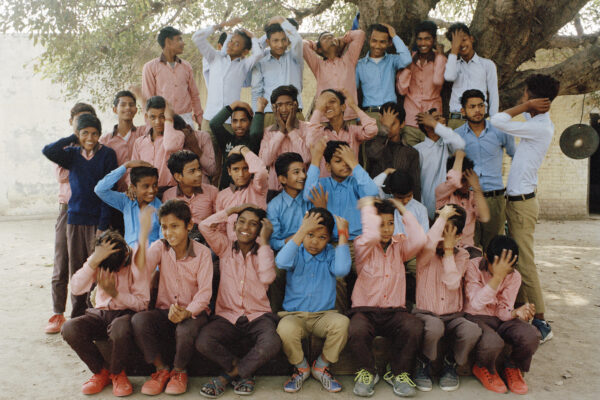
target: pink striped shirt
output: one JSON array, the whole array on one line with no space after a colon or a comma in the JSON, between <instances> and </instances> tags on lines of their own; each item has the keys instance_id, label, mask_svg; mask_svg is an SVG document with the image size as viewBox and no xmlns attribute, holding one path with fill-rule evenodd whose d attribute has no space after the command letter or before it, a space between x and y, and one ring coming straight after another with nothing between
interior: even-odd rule
<instances>
[{"instance_id":1,"label":"pink striped shirt","mask_svg":"<svg viewBox=\"0 0 600 400\"><path fill-rule=\"evenodd\" d=\"M180 191L179 186L173 187L165 191L162 199L163 203L169 200L176 199L182 200L186 202L190 208L192 213L192 222L196 224L200 224L200 222L214 213L215 203L218 193L218 189L211 185L202 183L201 187L199 187L191 197L188 197Z\"/></svg>"},{"instance_id":2,"label":"pink striped shirt","mask_svg":"<svg viewBox=\"0 0 600 400\"><path fill-rule=\"evenodd\" d=\"M216 173L216 169L215 154L214 149L211 138L209 133L205 131L194 131L197 141L198 145L201 150L201 154L199 158L199 163L203 173L205 177L205 181L209 182L211 177Z\"/></svg>"},{"instance_id":3,"label":"pink striped shirt","mask_svg":"<svg viewBox=\"0 0 600 400\"><path fill-rule=\"evenodd\" d=\"M513 320L512 313L518 292L521 285L521 275L516 269L505 277L496 290L492 289L487 283L494 277L487 269L481 270L480 268L481 262L488 263L481 258L477 258L472 260L467 269L465 276L465 297L463 311L473 315L484 315L495 316L504 321Z\"/></svg>"},{"instance_id":4,"label":"pink striped shirt","mask_svg":"<svg viewBox=\"0 0 600 400\"><path fill-rule=\"evenodd\" d=\"M366 206L361 209L361 218L363 229L362 234L354 239L356 266L358 277L352 293L352 307L369 307L392 308L405 307L406 287L404 262L414 257L419 250L425 245L427 238L422 228L414 216L408 210L403 217L403 221L407 235L401 234L395 235L385 251L382 247L380 241L380 232L381 218L377 213L374 206Z\"/></svg>"},{"instance_id":5,"label":"pink striped shirt","mask_svg":"<svg viewBox=\"0 0 600 400\"><path fill-rule=\"evenodd\" d=\"M274 254L268 243L262 243L260 237L257 240L257 245L244 257L242 251L237 248L237 241L231 241L218 227L212 227L213 224L223 224L227 222L227 215L225 211L220 211L203 221L199 226L200 230L210 247L220 258L220 281L216 304L216 314L235 324L239 317L246 316L251 321L272 310L267 295L268 286L274 281L276 274L275 269Z\"/></svg>"},{"instance_id":6,"label":"pink striped shirt","mask_svg":"<svg viewBox=\"0 0 600 400\"><path fill-rule=\"evenodd\" d=\"M118 165L120 166L131 160L134 144L136 140L147 132L148 126L133 127L124 137L118 134L117 125L115 125L113 131L102 135L99 140L100 143L109 147L115 151ZM127 180L125 176L119 180L117 190L124 193L127 189Z\"/></svg>"},{"instance_id":7,"label":"pink striped shirt","mask_svg":"<svg viewBox=\"0 0 600 400\"><path fill-rule=\"evenodd\" d=\"M57 164L55 164L55 173L57 181L59 184L59 188L58 199L59 203L64 204L68 204L71 196L71 192L69 180L69 170L65 169L61 167Z\"/></svg>"}]
</instances>

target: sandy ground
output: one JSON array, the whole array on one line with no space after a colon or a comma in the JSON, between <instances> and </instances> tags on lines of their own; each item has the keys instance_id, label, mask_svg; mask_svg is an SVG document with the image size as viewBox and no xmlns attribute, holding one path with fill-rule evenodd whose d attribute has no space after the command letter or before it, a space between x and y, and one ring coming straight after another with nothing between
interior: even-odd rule
<instances>
[{"instance_id":1,"label":"sandy ground","mask_svg":"<svg viewBox=\"0 0 600 400\"><path fill-rule=\"evenodd\" d=\"M2 299L0 306L0 399L74 399L87 397L80 393L80 386L91 374L59 335L45 335L43 329L51 313L50 281L53 259L53 232L54 220L50 217L25 219L0 219L0 292ZM581 221L541 222L536 229L536 253L547 304L547 318L552 321L555 338L542 346L535 355L531 371L526 377L531 392L522 399L597 399L600 392L600 359L598 350L600 346L600 216ZM461 387L457 392L444 393L436 387L432 393L418 393L418 398L471 399L494 399L501 395L485 391L473 377L461 379ZM324 392L316 381L310 379L295 399L331 398L352 398L352 376L341 377L345 390L335 395ZM281 387L285 377L259 377L255 399L269 399L284 396ZM205 378L191 378L188 392L179 398L200 398L198 391ZM395 398L388 386L381 381L376 388L375 398ZM132 381L135 393L131 398L147 398L139 393L144 377L133 377ZM102 393L90 398L103 399L113 398L109 386ZM237 397L229 390L224 398Z\"/></svg>"}]
</instances>

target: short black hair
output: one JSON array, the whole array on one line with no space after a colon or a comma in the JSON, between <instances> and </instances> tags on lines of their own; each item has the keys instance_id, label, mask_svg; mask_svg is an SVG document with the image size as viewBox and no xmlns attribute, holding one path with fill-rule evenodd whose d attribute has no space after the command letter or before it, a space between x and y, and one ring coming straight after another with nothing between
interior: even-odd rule
<instances>
[{"instance_id":1,"label":"short black hair","mask_svg":"<svg viewBox=\"0 0 600 400\"><path fill-rule=\"evenodd\" d=\"M154 167L138 166L140 167L135 167L131 169L130 174L130 180L133 185L136 185L142 178L152 176L150 177L155 177L158 179L159 176L158 169Z\"/></svg>"},{"instance_id":2,"label":"short black hair","mask_svg":"<svg viewBox=\"0 0 600 400\"><path fill-rule=\"evenodd\" d=\"M284 152L278 156L274 164L277 176L287 176L288 171L291 164L295 162L299 162L304 164L304 161L299 153L291 152Z\"/></svg>"},{"instance_id":3,"label":"short black hair","mask_svg":"<svg viewBox=\"0 0 600 400\"><path fill-rule=\"evenodd\" d=\"M465 91L464 91L461 97L460 98L460 102L463 108L465 108L467 103L469 99L474 98L479 98L485 101L485 96L483 92L477 89L469 89Z\"/></svg>"},{"instance_id":4,"label":"short black hair","mask_svg":"<svg viewBox=\"0 0 600 400\"><path fill-rule=\"evenodd\" d=\"M172 38L176 36L182 35L182 32L170 26L168 26L162 29L161 29L157 37L157 41L161 48L164 48L165 44L165 40L168 38Z\"/></svg>"},{"instance_id":5,"label":"short black hair","mask_svg":"<svg viewBox=\"0 0 600 400\"><path fill-rule=\"evenodd\" d=\"M427 132L425 125L418 123L418 127L422 132L426 134ZM435 111L437 111L437 107L436 109L435 107L430 109L426 112L429 114L431 114Z\"/></svg>"},{"instance_id":6,"label":"short black hair","mask_svg":"<svg viewBox=\"0 0 600 400\"><path fill-rule=\"evenodd\" d=\"M459 22L455 22L457 23L454 23L449 26L445 35L448 40L452 42L452 34L457 31L461 31L465 33L470 36L471 36L471 34L469 28L466 24Z\"/></svg>"},{"instance_id":7,"label":"short black hair","mask_svg":"<svg viewBox=\"0 0 600 400\"><path fill-rule=\"evenodd\" d=\"M241 161L245 161L245 158L239 153L235 153L230 155L226 158L225 164L225 168L227 169L232 165L236 163Z\"/></svg>"},{"instance_id":8,"label":"short black hair","mask_svg":"<svg viewBox=\"0 0 600 400\"><path fill-rule=\"evenodd\" d=\"M83 114L78 117L77 122L77 132L83 129L90 127L96 128L99 134L102 135L102 129L100 120L96 116L92 114Z\"/></svg>"},{"instance_id":9,"label":"short black hair","mask_svg":"<svg viewBox=\"0 0 600 400\"><path fill-rule=\"evenodd\" d=\"M286 18L289 23L293 25L296 29L297 30L299 29L299 25L297 21L293 18L289 17L291 18Z\"/></svg>"},{"instance_id":10,"label":"short black hair","mask_svg":"<svg viewBox=\"0 0 600 400\"><path fill-rule=\"evenodd\" d=\"M185 120L179 115L178 114L174 114L173 117L173 126L175 130L177 130L181 131L187 127L189 126Z\"/></svg>"},{"instance_id":11,"label":"short black hair","mask_svg":"<svg viewBox=\"0 0 600 400\"><path fill-rule=\"evenodd\" d=\"M146 107L146 111L147 111L151 109L165 109L166 107L166 103L165 99L161 96L152 96L147 100Z\"/></svg>"},{"instance_id":12,"label":"short black hair","mask_svg":"<svg viewBox=\"0 0 600 400\"><path fill-rule=\"evenodd\" d=\"M78 102L71 108L70 113L70 118L74 118L76 115L84 112L89 113L94 116L96 116L96 112L93 106L89 104L80 102Z\"/></svg>"},{"instance_id":13,"label":"short black hair","mask_svg":"<svg viewBox=\"0 0 600 400\"><path fill-rule=\"evenodd\" d=\"M466 221L466 213L465 209L458 205L450 203L448 205L452 206L455 210L457 214L449 218L447 222L451 222L453 226L457 228L457 234L462 234ZM439 216L438 212L435 214L435 221ZM445 206L441 206L438 210L440 210Z\"/></svg>"},{"instance_id":14,"label":"short black hair","mask_svg":"<svg viewBox=\"0 0 600 400\"><path fill-rule=\"evenodd\" d=\"M167 166L171 174L174 175L177 173L182 174L184 169L185 165L195 160L199 160L198 155L191 151L187 150L182 150L172 153L167 162Z\"/></svg>"},{"instance_id":15,"label":"short black hair","mask_svg":"<svg viewBox=\"0 0 600 400\"><path fill-rule=\"evenodd\" d=\"M345 104L346 96L340 91L330 88L328 89L324 89L321 93L321 94L325 92L330 92L334 94L339 100L341 105Z\"/></svg>"},{"instance_id":16,"label":"short black hair","mask_svg":"<svg viewBox=\"0 0 600 400\"><path fill-rule=\"evenodd\" d=\"M105 241L115 245L114 247L117 251L111 254L99 264L99 268L112 272L116 272L120 270L122 266L130 265L131 261L131 250L122 236L117 231L111 230L106 230L96 239L95 244L97 246L101 244Z\"/></svg>"},{"instance_id":17,"label":"short black hair","mask_svg":"<svg viewBox=\"0 0 600 400\"><path fill-rule=\"evenodd\" d=\"M393 215L396 209L396 208L392 202L387 199L379 202L375 202L375 204L374 205L377 211L378 215L387 214L391 214Z\"/></svg>"},{"instance_id":18,"label":"short black hair","mask_svg":"<svg viewBox=\"0 0 600 400\"><path fill-rule=\"evenodd\" d=\"M292 100L297 102L298 93L298 89L293 85L284 85L278 87L273 90L270 99L271 103L274 104L280 96L288 96L292 98Z\"/></svg>"},{"instance_id":19,"label":"short black hair","mask_svg":"<svg viewBox=\"0 0 600 400\"><path fill-rule=\"evenodd\" d=\"M503 249L512 251L513 256L519 256L519 249L517 244L515 240L507 236L503 235L497 235L492 238L487 247L485 254L488 261L493 262L495 256L500 257Z\"/></svg>"},{"instance_id":20,"label":"short black hair","mask_svg":"<svg viewBox=\"0 0 600 400\"><path fill-rule=\"evenodd\" d=\"M136 98L134 94L130 91L126 90L122 90L122 91L117 92L113 101L113 104L115 107L118 106L121 97L129 97L133 99L134 103L136 103Z\"/></svg>"},{"instance_id":21,"label":"short black hair","mask_svg":"<svg viewBox=\"0 0 600 400\"><path fill-rule=\"evenodd\" d=\"M320 224L326 228L330 236L334 235L333 234L333 229L335 225L335 221L333 216L331 212L324 208L318 207L314 207L307 211L310 215L310 213L317 214L321 216L323 220Z\"/></svg>"},{"instance_id":22,"label":"short black hair","mask_svg":"<svg viewBox=\"0 0 600 400\"><path fill-rule=\"evenodd\" d=\"M557 97L560 88L560 84L558 80L548 75L539 74L535 74L528 77L525 82L527 89L530 98L547 98L552 101Z\"/></svg>"},{"instance_id":23,"label":"short black hair","mask_svg":"<svg viewBox=\"0 0 600 400\"><path fill-rule=\"evenodd\" d=\"M272 34L276 33L281 32L285 34L285 32L279 23L274 23L269 25L265 28L265 32L268 40L269 39L270 39Z\"/></svg>"},{"instance_id":24,"label":"short black hair","mask_svg":"<svg viewBox=\"0 0 600 400\"><path fill-rule=\"evenodd\" d=\"M227 35L228 36L226 32L222 32L219 37L217 43L221 45L223 45L227 39Z\"/></svg>"},{"instance_id":25,"label":"short black hair","mask_svg":"<svg viewBox=\"0 0 600 400\"><path fill-rule=\"evenodd\" d=\"M387 27L381 24L377 23L373 24L371 24L368 28L369 36L371 35L373 31L376 31L388 34L388 35L391 39L391 36Z\"/></svg>"},{"instance_id":26,"label":"short black hair","mask_svg":"<svg viewBox=\"0 0 600 400\"><path fill-rule=\"evenodd\" d=\"M249 206L240 211L237 215L236 221L245 212L251 212L255 214L258 217L259 221L259 229L258 227L259 233L262 228L262 220L267 217L266 211L264 209L255 207L251 207Z\"/></svg>"},{"instance_id":27,"label":"short black hair","mask_svg":"<svg viewBox=\"0 0 600 400\"><path fill-rule=\"evenodd\" d=\"M248 109L244 107L237 107L231 110L232 115L235 112L240 111L244 112L249 120L251 121L253 117L250 113Z\"/></svg>"},{"instance_id":28,"label":"short black hair","mask_svg":"<svg viewBox=\"0 0 600 400\"><path fill-rule=\"evenodd\" d=\"M250 50L252 47L252 40L243 30L237 29L234 31L234 35L238 35L241 36L244 42L244 49Z\"/></svg>"},{"instance_id":29,"label":"short black hair","mask_svg":"<svg viewBox=\"0 0 600 400\"><path fill-rule=\"evenodd\" d=\"M187 225L191 220L191 211L188 205L184 200L173 199L163 203L158 212L158 216L159 220L164 217L168 215L174 215L178 219L183 221Z\"/></svg>"},{"instance_id":30,"label":"short black hair","mask_svg":"<svg viewBox=\"0 0 600 400\"><path fill-rule=\"evenodd\" d=\"M474 168L474 162L469 158L465 156L463 160L462 167L462 172ZM455 155L448 157L446 164L447 170L448 171L450 171L453 167L453 166L455 159Z\"/></svg>"},{"instance_id":31,"label":"short black hair","mask_svg":"<svg viewBox=\"0 0 600 400\"><path fill-rule=\"evenodd\" d=\"M327 144L323 154L326 162L329 164L334 154L337 149L344 145L348 146L348 143L344 141L328 141Z\"/></svg>"},{"instance_id":32,"label":"short black hair","mask_svg":"<svg viewBox=\"0 0 600 400\"><path fill-rule=\"evenodd\" d=\"M399 169L387 176L384 182L383 191L388 194L395 195L404 196L414 191L414 183L412 178L408 171Z\"/></svg>"},{"instance_id":33,"label":"short black hair","mask_svg":"<svg viewBox=\"0 0 600 400\"><path fill-rule=\"evenodd\" d=\"M435 22L428 20L427 20L419 22L415 28L415 38L419 33L424 32L430 33L434 40L437 38L437 30L438 28Z\"/></svg>"},{"instance_id":34,"label":"short black hair","mask_svg":"<svg viewBox=\"0 0 600 400\"><path fill-rule=\"evenodd\" d=\"M380 108L379 113L382 114L386 111L390 110L394 111L398 114L397 118L400 122L401 124L406 121L405 120L406 114L405 110L403 106L397 103L393 102L388 102L383 104Z\"/></svg>"}]
</instances>

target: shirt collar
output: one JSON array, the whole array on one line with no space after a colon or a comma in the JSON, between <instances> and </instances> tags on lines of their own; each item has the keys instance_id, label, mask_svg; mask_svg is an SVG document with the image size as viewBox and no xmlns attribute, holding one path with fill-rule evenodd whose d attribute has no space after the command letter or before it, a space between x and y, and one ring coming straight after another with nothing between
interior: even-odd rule
<instances>
[{"instance_id":1,"label":"shirt collar","mask_svg":"<svg viewBox=\"0 0 600 400\"><path fill-rule=\"evenodd\" d=\"M118 124L115 124L113 128L112 136L114 137L114 136L118 135ZM132 132L135 132L137 128L134 124L128 134Z\"/></svg>"},{"instance_id":2,"label":"shirt collar","mask_svg":"<svg viewBox=\"0 0 600 400\"><path fill-rule=\"evenodd\" d=\"M161 53L159 60L162 63L167 64L168 61L167 60L163 53ZM181 63L182 61L178 56L174 56L176 57L174 58L176 63Z\"/></svg>"},{"instance_id":3,"label":"shirt collar","mask_svg":"<svg viewBox=\"0 0 600 400\"><path fill-rule=\"evenodd\" d=\"M192 257L196 257L196 254L193 247L194 247L193 242L194 244L194 241L190 239L188 239L188 246L186 252L186 256L183 258ZM171 249L171 247L167 240L165 239L161 239L161 240L163 243L167 248L167 249Z\"/></svg>"},{"instance_id":4,"label":"shirt collar","mask_svg":"<svg viewBox=\"0 0 600 400\"><path fill-rule=\"evenodd\" d=\"M176 194L177 197L187 197L181 190L179 185L177 185ZM203 192L201 185L200 187L194 187L194 194L202 194Z\"/></svg>"},{"instance_id":5,"label":"shirt collar","mask_svg":"<svg viewBox=\"0 0 600 400\"><path fill-rule=\"evenodd\" d=\"M257 255L257 253L259 246L257 242L255 242L251 248L250 250L250 254ZM236 252L241 252L238 241L236 239L232 245L232 249Z\"/></svg>"},{"instance_id":6,"label":"shirt collar","mask_svg":"<svg viewBox=\"0 0 600 400\"><path fill-rule=\"evenodd\" d=\"M327 122L323 123L323 125L324 129L329 130L333 132L334 130L332 126L328 120ZM342 131L348 131L348 125L346 120L344 120L342 127ZM338 131L337 133L339 133Z\"/></svg>"},{"instance_id":7,"label":"shirt collar","mask_svg":"<svg viewBox=\"0 0 600 400\"><path fill-rule=\"evenodd\" d=\"M296 198L292 198L285 190L282 190L282 199L284 203L288 206L290 206L293 202L297 200L299 196L303 195L300 192Z\"/></svg>"},{"instance_id":8,"label":"shirt collar","mask_svg":"<svg viewBox=\"0 0 600 400\"><path fill-rule=\"evenodd\" d=\"M487 120L484 119L484 122L485 126L480 135L479 138L483 137L490 129L491 125L489 124ZM478 137L477 136L470 127L467 121L462 125L466 127L464 128L463 128L466 132L464 133L469 133L473 135L474 137Z\"/></svg>"},{"instance_id":9,"label":"shirt collar","mask_svg":"<svg viewBox=\"0 0 600 400\"><path fill-rule=\"evenodd\" d=\"M460 61L467 64L474 63L480 63L480 57L476 54L478 53L474 53L473 57L468 62L461 58L460 57Z\"/></svg>"},{"instance_id":10,"label":"shirt collar","mask_svg":"<svg viewBox=\"0 0 600 400\"><path fill-rule=\"evenodd\" d=\"M314 256L311 254L305 249L303 244L301 244L301 247L304 255L304 259L309 263L312 259L316 259L318 261L325 261L326 259L326 254L329 248L330 244L328 243L324 249L321 252Z\"/></svg>"}]
</instances>

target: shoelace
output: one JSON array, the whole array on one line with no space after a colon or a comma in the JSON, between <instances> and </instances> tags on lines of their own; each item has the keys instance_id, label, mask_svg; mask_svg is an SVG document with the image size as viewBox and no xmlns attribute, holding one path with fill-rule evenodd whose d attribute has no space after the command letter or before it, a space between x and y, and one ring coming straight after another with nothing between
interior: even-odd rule
<instances>
[{"instance_id":1,"label":"shoelace","mask_svg":"<svg viewBox=\"0 0 600 400\"><path fill-rule=\"evenodd\" d=\"M172 372L171 379L173 379L174 378L181 382L183 381L183 372L174 372L173 374Z\"/></svg>"},{"instance_id":2,"label":"shoelace","mask_svg":"<svg viewBox=\"0 0 600 400\"><path fill-rule=\"evenodd\" d=\"M113 381L119 385L124 385L129 384L129 383L126 376L121 374L115 374L117 375L113 375Z\"/></svg>"},{"instance_id":3,"label":"shoelace","mask_svg":"<svg viewBox=\"0 0 600 400\"><path fill-rule=\"evenodd\" d=\"M407 383L408 385L412 387L416 387L416 384L412 381L407 372L403 372L395 377L395 380L399 382Z\"/></svg>"},{"instance_id":4,"label":"shoelace","mask_svg":"<svg viewBox=\"0 0 600 400\"><path fill-rule=\"evenodd\" d=\"M384 374L383 379L387 381L390 380L394 379L394 376L390 369Z\"/></svg>"},{"instance_id":5,"label":"shoelace","mask_svg":"<svg viewBox=\"0 0 600 400\"><path fill-rule=\"evenodd\" d=\"M366 385L370 385L373 381L373 376L370 372L365 369L361 369L361 370L357 372L354 381L358 381Z\"/></svg>"},{"instance_id":6,"label":"shoelace","mask_svg":"<svg viewBox=\"0 0 600 400\"><path fill-rule=\"evenodd\" d=\"M494 383L493 382L492 376L488 369L484 367L482 367L482 372L483 370L484 377L488 382L490 384Z\"/></svg>"},{"instance_id":7,"label":"shoelace","mask_svg":"<svg viewBox=\"0 0 600 400\"><path fill-rule=\"evenodd\" d=\"M505 373L508 381L509 380L515 380L520 379L519 375L516 368L506 368Z\"/></svg>"},{"instance_id":8,"label":"shoelace","mask_svg":"<svg viewBox=\"0 0 600 400\"><path fill-rule=\"evenodd\" d=\"M169 374L169 371L167 370L159 370L152 374L151 375L151 379L154 380L158 380L158 379L162 374L166 373L168 378Z\"/></svg>"},{"instance_id":9,"label":"shoelace","mask_svg":"<svg viewBox=\"0 0 600 400\"><path fill-rule=\"evenodd\" d=\"M92 383L101 382L104 380L104 376L101 374L94 374L89 380L89 382L94 382Z\"/></svg>"}]
</instances>

